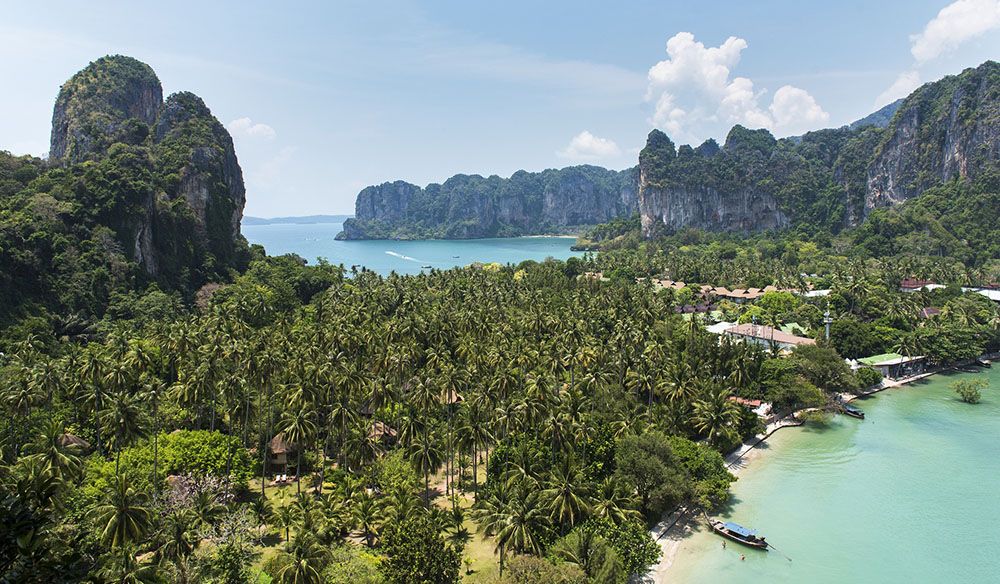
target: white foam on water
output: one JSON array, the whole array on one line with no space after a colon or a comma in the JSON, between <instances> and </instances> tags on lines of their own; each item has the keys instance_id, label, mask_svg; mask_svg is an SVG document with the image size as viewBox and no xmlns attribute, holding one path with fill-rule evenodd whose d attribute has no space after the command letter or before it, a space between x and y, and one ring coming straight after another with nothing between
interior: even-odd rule
<instances>
[{"instance_id":1,"label":"white foam on water","mask_svg":"<svg viewBox=\"0 0 1000 584\"><path fill-rule=\"evenodd\" d=\"M409 261L418 262L418 264L421 260L392 251L385 251L386 254L392 256L405 260Z\"/></svg>"}]
</instances>

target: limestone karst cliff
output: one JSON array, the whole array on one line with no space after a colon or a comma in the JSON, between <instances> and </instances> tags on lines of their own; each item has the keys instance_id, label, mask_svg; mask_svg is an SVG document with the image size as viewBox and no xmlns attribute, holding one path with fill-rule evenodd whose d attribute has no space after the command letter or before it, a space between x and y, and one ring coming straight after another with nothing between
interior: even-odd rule
<instances>
[{"instance_id":1,"label":"limestone karst cliff","mask_svg":"<svg viewBox=\"0 0 1000 584\"><path fill-rule=\"evenodd\" d=\"M124 166L136 172L125 193L112 189L113 206L107 212L107 224L115 231L129 255L148 275L165 280L180 278L194 283L242 262L247 248L239 230L245 199L245 186L231 137L200 98L189 92L174 93L163 102L161 84L152 68L134 58L116 55L97 59L62 85L53 112L49 163L72 170L80 163L89 162L101 165Z\"/></svg>"},{"instance_id":2,"label":"limestone karst cliff","mask_svg":"<svg viewBox=\"0 0 1000 584\"><path fill-rule=\"evenodd\" d=\"M696 149L686 146L676 147L662 131L652 131L640 156L639 206L644 236L651 237L689 227L717 231L751 232L772 230L794 225L833 232L860 224L876 208L894 205L916 197L930 188L955 179L972 180L995 173L1000 155L1000 65L992 61L920 87L911 95L850 126L812 132L797 137L777 140L767 131L734 127L721 149L711 140Z\"/></svg>"},{"instance_id":3,"label":"limestone karst cliff","mask_svg":"<svg viewBox=\"0 0 1000 584\"><path fill-rule=\"evenodd\" d=\"M440 184L431 184L425 188L399 181L368 187L360 192L356 201L356 216L345 223L340 239L398 239L443 238L456 239L509 236L552 232L605 222L619 216L631 214L637 210L637 170L614 171L592 166L577 166L538 172L519 171L506 179L497 176L457 175Z\"/></svg>"}]
</instances>

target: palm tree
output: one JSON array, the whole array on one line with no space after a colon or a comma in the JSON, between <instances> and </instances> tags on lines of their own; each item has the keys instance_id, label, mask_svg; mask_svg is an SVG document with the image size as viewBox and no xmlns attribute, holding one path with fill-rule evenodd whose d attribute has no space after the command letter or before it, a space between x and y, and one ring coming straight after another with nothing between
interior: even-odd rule
<instances>
[{"instance_id":1,"label":"palm tree","mask_svg":"<svg viewBox=\"0 0 1000 584\"><path fill-rule=\"evenodd\" d=\"M282 417L282 431L286 439L295 445L296 457L296 479L297 493L301 493L301 455L306 443L315 435L317 429L314 420L314 413L309 404L300 404L297 408L285 412Z\"/></svg>"},{"instance_id":2,"label":"palm tree","mask_svg":"<svg viewBox=\"0 0 1000 584\"><path fill-rule=\"evenodd\" d=\"M285 542L290 541L290 527L296 523L296 515L294 507L290 504L281 504L273 509L271 518L277 528L285 530Z\"/></svg>"},{"instance_id":3,"label":"palm tree","mask_svg":"<svg viewBox=\"0 0 1000 584\"><path fill-rule=\"evenodd\" d=\"M593 498L592 511L593 515L598 518L607 519L617 525L630 520L642 520L642 515L636 508L635 497L624 488L612 475L604 479L599 485Z\"/></svg>"},{"instance_id":4,"label":"palm tree","mask_svg":"<svg viewBox=\"0 0 1000 584\"><path fill-rule=\"evenodd\" d=\"M187 582L188 576L187 560L193 552L199 541L193 532L193 515L187 510L173 511L164 518L163 531L164 543L157 549L157 554L161 560L170 561L175 565L181 582Z\"/></svg>"},{"instance_id":5,"label":"palm tree","mask_svg":"<svg viewBox=\"0 0 1000 584\"><path fill-rule=\"evenodd\" d=\"M146 534L152 522L152 514L146 506L146 496L132 488L130 480L124 475L118 475L107 495L105 503L94 508L92 513L102 541L113 549L120 549L123 554L123 566L132 546L139 543Z\"/></svg>"},{"instance_id":6,"label":"palm tree","mask_svg":"<svg viewBox=\"0 0 1000 584\"><path fill-rule=\"evenodd\" d=\"M160 581L154 564L139 562L132 551L128 551L120 558L120 562L110 562L98 572L104 582L118 584L153 584Z\"/></svg>"},{"instance_id":7,"label":"palm tree","mask_svg":"<svg viewBox=\"0 0 1000 584\"><path fill-rule=\"evenodd\" d=\"M562 526L564 531L567 531L583 520L591 511L589 496L590 490L586 484L582 474L571 454L563 459L563 463L552 472L546 489L541 492L541 497L548 509L550 519L556 524Z\"/></svg>"},{"instance_id":8,"label":"palm tree","mask_svg":"<svg viewBox=\"0 0 1000 584\"><path fill-rule=\"evenodd\" d=\"M590 531L575 530L560 540L554 545L551 553L555 558L579 567L587 576L587 581L597 584L612 584L623 581L627 575L620 558L607 541Z\"/></svg>"},{"instance_id":9,"label":"palm tree","mask_svg":"<svg viewBox=\"0 0 1000 584\"><path fill-rule=\"evenodd\" d=\"M382 507L378 499L366 490L359 492L354 501L352 513L356 528L362 529L364 536L367 547L373 547L375 538L378 535L379 527L382 523Z\"/></svg>"},{"instance_id":10,"label":"palm tree","mask_svg":"<svg viewBox=\"0 0 1000 584\"><path fill-rule=\"evenodd\" d=\"M111 439L112 446L116 452L115 463L115 472L118 474L121 451L145 433L141 423L141 404L142 396L138 394L131 394L124 390L121 390L114 395L110 408L105 413L105 428Z\"/></svg>"},{"instance_id":11,"label":"palm tree","mask_svg":"<svg viewBox=\"0 0 1000 584\"><path fill-rule=\"evenodd\" d=\"M64 428L57 420L52 419L45 423L33 443L29 444L26 450L30 458L36 459L50 475L62 480L74 480L82 475L83 463L79 456L79 447L74 444L64 442Z\"/></svg>"},{"instance_id":12,"label":"palm tree","mask_svg":"<svg viewBox=\"0 0 1000 584\"><path fill-rule=\"evenodd\" d=\"M414 467L425 479L425 505L429 507L430 499L429 476L440 469L444 460L444 454L441 450L434 435L425 433L416 438L410 447L409 458Z\"/></svg>"},{"instance_id":13,"label":"palm tree","mask_svg":"<svg viewBox=\"0 0 1000 584\"><path fill-rule=\"evenodd\" d=\"M721 386L707 388L703 393L702 397L694 403L693 422L694 428L707 438L712 445L717 447L726 444L735 435L735 427L739 420L740 416L739 406L729 398L733 394L727 389Z\"/></svg>"},{"instance_id":14,"label":"palm tree","mask_svg":"<svg viewBox=\"0 0 1000 584\"><path fill-rule=\"evenodd\" d=\"M286 563L277 573L278 581L282 584L320 584L322 580L321 573L328 557L327 551L314 540L311 535L302 532L296 534L296 538L281 554Z\"/></svg>"}]
</instances>

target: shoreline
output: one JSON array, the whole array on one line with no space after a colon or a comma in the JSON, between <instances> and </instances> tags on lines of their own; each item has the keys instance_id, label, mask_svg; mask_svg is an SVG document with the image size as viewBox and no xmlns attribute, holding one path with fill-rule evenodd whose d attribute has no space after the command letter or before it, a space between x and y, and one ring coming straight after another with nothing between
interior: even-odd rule
<instances>
[{"instance_id":1,"label":"shoreline","mask_svg":"<svg viewBox=\"0 0 1000 584\"><path fill-rule=\"evenodd\" d=\"M668 582L671 568L684 542L701 520L696 509L681 507L667 515L650 529L650 534L661 548L661 557L640 580L642 583L659 584ZM738 477L749 465L752 461L763 455L763 450L758 447L777 431L783 428L804 426L805 422L799 419L796 415L814 408L804 408L790 413L768 424L763 432L746 441L724 457L725 464L730 473ZM888 389L902 387L914 382L926 379L936 374L950 371L961 372L969 372L965 368L968 363L936 369L912 376L895 380L885 380L878 386L862 391L857 394L840 394L847 402L879 393ZM986 358L996 358L988 354Z\"/></svg>"}]
</instances>

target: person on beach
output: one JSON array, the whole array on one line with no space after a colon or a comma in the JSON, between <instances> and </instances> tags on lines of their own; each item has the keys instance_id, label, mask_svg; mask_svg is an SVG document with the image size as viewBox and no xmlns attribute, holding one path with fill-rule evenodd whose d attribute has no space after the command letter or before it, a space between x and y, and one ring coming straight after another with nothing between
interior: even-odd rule
<instances>
[{"instance_id":1,"label":"person on beach","mask_svg":"<svg viewBox=\"0 0 1000 584\"><path fill-rule=\"evenodd\" d=\"M727 546L726 541L722 541L722 548L725 550Z\"/></svg>"}]
</instances>

